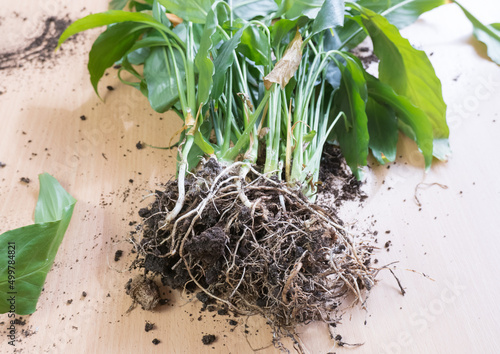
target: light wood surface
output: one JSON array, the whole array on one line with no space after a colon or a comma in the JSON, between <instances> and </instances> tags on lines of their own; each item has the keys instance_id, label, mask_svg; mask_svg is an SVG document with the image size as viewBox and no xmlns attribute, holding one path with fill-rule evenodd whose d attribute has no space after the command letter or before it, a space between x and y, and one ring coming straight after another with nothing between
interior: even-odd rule
<instances>
[{"instance_id":1,"label":"light wood surface","mask_svg":"<svg viewBox=\"0 0 500 354\"><path fill-rule=\"evenodd\" d=\"M158 184L171 178L175 167L175 157L171 151L150 149L136 150L137 141L165 147L181 125L175 114L156 114L137 90L119 84L115 70L110 70L100 87L105 104L96 97L91 87L85 65L89 48L98 31L93 31L79 37L76 43L69 43L58 60L49 65L27 64L21 68L0 72L0 160L8 165L0 170L0 232L31 223L38 190L37 173L50 172L78 200L73 219L50 272L35 315L25 317L27 325L17 327L33 333L28 336L20 335L15 349L27 353L252 353L252 348L268 347L272 337L264 320L257 318L236 318L239 323L234 329L227 323L228 317L200 311L200 303L187 296L165 290L171 302L153 314L137 309L126 315L130 300L122 288L130 276L127 266L133 257L124 241L131 228L127 223L137 219L137 209L148 204L140 199ZM313 324L299 329L304 345L310 353L500 353L500 308L498 304L500 260L500 178L500 67L485 58L485 48L471 39L471 26L455 6L449 5L425 15L414 25L402 31L413 44L429 53L441 80L447 104L453 154L447 163L436 163L425 177L422 168L423 162L412 142L403 139L397 155L405 155L389 168L374 165L367 169L367 190L369 197L363 206L349 205L341 213L360 231L368 228L379 232L379 246L391 239L390 253L383 248L377 256L381 264L399 260L396 272L408 293L402 297L389 273L382 273L378 284L371 293L366 310L356 309L346 314L336 331L347 343L365 343L354 351L335 347L323 325ZM79 2L25 0L3 3L0 11L2 35L1 50L12 50L41 31L41 20L52 15L74 19L106 9L107 0ZM497 1L463 1L484 22L499 21L500 6ZM418 189L421 210L414 200L415 188L421 181L446 185L447 190L435 185ZM0 352L11 352L2 324L0 328ZM201 341L202 334L216 334L219 338L213 345L204 346ZM146 320L156 324L155 330L146 333L143 328ZM113 259L118 248L126 252L119 262ZM430 276L433 281L405 269L412 269ZM29 185L18 182L22 176L33 180ZM277 349L270 347L258 353L277 353ZM151 343L154 337L162 341L156 346ZM113 91L106 90L107 84L115 87Z\"/></svg>"}]
</instances>

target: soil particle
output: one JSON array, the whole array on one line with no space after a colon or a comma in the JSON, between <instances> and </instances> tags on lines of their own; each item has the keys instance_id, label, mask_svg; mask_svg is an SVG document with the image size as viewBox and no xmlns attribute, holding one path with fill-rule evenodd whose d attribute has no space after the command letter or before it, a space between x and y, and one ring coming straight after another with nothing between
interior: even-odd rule
<instances>
[{"instance_id":1,"label":"soil particle","mask_svg":"<svg viewBox=\"0 0 500 354\"><path fill-rule=\"evenodd\" d=\"M88 118L84 115L81 115L80 118L83 122L84 121Z\"/></svg>"},{"instance_id":2,"label":"soil particle","mask_svg":"<svg viewBox=\"0 0 500 354\"><path fill-rule=\"evenodd\" d=\"M235 326L239 323L238 322L232 319L230 320L229 321L229 325L234 326Z\"/></svg>"},{"instance_id":3,"label":"soil particle","mask_svg":"<svg viewBox=\"0 0 500 354\"><path fill-rule=\"evenodd\" d=\"M154 345L158 345L160 342L160 340L156 338L155 339L154 338L152 342Z\"/></svg>"},{"instance_id":4,"label":"soil particle","mask_svg":"<svg viewBox=\"0 0 500 354\"><path fill-rule=\"evenodd\" d=\"M148 321L146 321L145 328L145 332L148 332L154 329L155 324Z\"/></svg>"},{"instance_id":5,"label":"soil particle","mask_svg":"<svg viewBox=\"0 0 500 354\"><path fill-rule=\"evenodd\" d=\"M20 180L20 182L28 184L32 181L28 178L26 177L21 177Z\"/></svg>"},{"instance_id":6,"label":"soil particle","mask_svg":"<svg viewBox=\"0 0 500 354\"><path fill-rule=\"evenodd\" d=\"M85 291L82 292L82 297L86 298L85 297L87 296L87 292Z\"/></svg>"},{"instance_id":7,"label":"soil particle","mask_svg":"<svg viewBox=\"0 0 500 354\"><path fill-rule=\"evenodd\" d=\"M144 148L144 144L140 141L136 143L136 147L139 151L140 150Z\"/></svg>"},{"instance_id":8,"label":"soil particle","mask_svg":"<svg viewBox=\"0 0 500 354\"><path fill-rule=\"evenodd\" d=\"M72 304L73 300L72 299L68 299L70 300L67 300L67 305L68 305Z\"/></svg>"},{"instance_id":9,"label":"soil particle","mask_svg":"<svg viewBox=\"0 0 500 354\"><path fill-rule=\"evenodd\" d=\"M116 262L119 261L123 254L123 251L121 250L117 250L115 253L114 257L114 261Z\"/></svg>"},{"instance_id":10,"label":"soil particle","mask_svg":"<svg viewBox=\"0 0 500 354\"><path fill-rule=\"evenodd\" d=\"M205 335L202 337L202 341L204 345L209 345L215 342L216 340L216 336L214 335Z\"/></svg>"},{"instance_id":11,"label":"soil particle","mask_svg":"<svg viewBox=\"0 0 500 354\"><path fill-rule=\"evenodd\" d=\"M112 91L114 90L114 87L110 86L107 86L107 90Z\"/></svg>"},{"instance_id":12,"label":"soil particle","mask_svg":"<svg viewBox=\"0 0 500 354\"><path fill-rule=\"evenodd\" d=\"M0 53L0 70L10 69L22 67L27 63L37 62L40 63L44 63L57 57L61 51L56 54L55 50L59 38L62 33L72 22L67 16L63 18L59 18L52 16L44 19L42 33L25 46L13 51ZM74 40L75 37L68 40Z\"/></svg>"},{"instance_id":13,"label":"soil particle","mask_svg":"<svg viewBox=\"0 0 500 354\"><path fill-rule=\"evenodd\" d=\"M126 292L134 301L134 303L139 303L144 310L153 310L158 304L161 298L158 287L154 281L145 277L146 276L139 275L134 278L129 280L125 286Z\"/></svg>"},{"instance_id":14,"label":"soil particle","mask_svg":"<svg viewBox=\"0 0 500 354\"><path fill-rule=\"evenodd\" d=\"M6 164L0 161L0 168L2 168L6 167Z\"/></svg>"},{"instance_id":15,"label":"soil particle","mask_svg":"<svg viewBox=\"0 0 500 354\"><path fill-rule=\"evenodd\" d=\"M14 320L14 324L17 325L22 326L26 325L26 321L25 319L24 321L22 317L18 318L15 318Z\"/></svg>"}]
</instances>

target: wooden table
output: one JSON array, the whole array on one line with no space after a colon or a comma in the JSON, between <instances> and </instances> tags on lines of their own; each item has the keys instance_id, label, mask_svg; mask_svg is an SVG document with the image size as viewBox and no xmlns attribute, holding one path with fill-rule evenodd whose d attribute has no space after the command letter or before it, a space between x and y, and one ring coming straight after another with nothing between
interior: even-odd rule
<instances>
[{"instance_id":1,"label":"wooden table","mask_svg":"<svg viewBox=\"0 0 500 354\"><path fill-rule=\"evenodd\" d=\"M252 348L268 347L272 336L263 319L238 317L238 326L228 325L228 317L200 311L200 303L192 297L163 289L170 303L153 313L137 309L126 315L131 301L122 288L131 275L126 267L133 258L125 241L130 230L129 222L138 220L137 210L149 201L139 201L160 183L172 177L175 166L175 154L167 150L137 149L135 144L140 141L165 147L181 125L175 114L155 114L138 91L119 84L115 70L110 70L100 86L104 103L92 91L85 65L89 48L98 31L92 31L65 46L59 58L45 63L24 63L24 67L0 71L0 160L8 165L0 170L0 232L31 223L38 190L37 173L50 172L78 201L72 221L47 280L35 314L27 317L15 349L27 353L252 353ZM371 165L366 186L369 196L362 209L356 205L347 206L343 212L346 221L357 222L357 229L377 230L379 246L391 240L390 253L382 249L377 256L381 264L399 260L396 272L408 294L401 296L394 280L388 272L380 274L379 283L371 293L366 310L355 308L344 316L343 323L335 329L347 343L366 343L353 353L500 353L500 309L498 305L500 258L500 178L500 68L486 58L484 47L471 39L471 27L456 6L448 5L425 15L414 25L402 31L413 44L428 52L442 83L447 104L453 154L447 163L436 163L426 176L422 169L423 162L413 142L405 139L400 142L398 155L404 155L390 168ZM42 20L50 16L75 18L107 9L107 0L91 0L84 3L58 0L32 2L26 0L4 3L0 11L3 51L19 49L42 31ZM335 347L324 325L313 324L299 329L304 345L310 353L347 352L345 348ZM499 4L495 0L476 2L470 0L463 3L485 22L498 22ZM2 324L0 343L1 353L11 352ZM218 340L211 346L203 346L202 334L217 334ZM421 207L414 202L415 188L421 181L441 184L447 187L421 185L417 192ZM145 320L155 323L154 331L144 332ZM124 250L124 256L115 263L114 257L116 250ZM258 353L277 353L277 349L269 347ZM31 178L31 184L20 183L21 176ZM433 281L406 269L422 272L431 277ZM152 342L156 337L161 341L156 347Z\"/></svg>"}]
</instances>

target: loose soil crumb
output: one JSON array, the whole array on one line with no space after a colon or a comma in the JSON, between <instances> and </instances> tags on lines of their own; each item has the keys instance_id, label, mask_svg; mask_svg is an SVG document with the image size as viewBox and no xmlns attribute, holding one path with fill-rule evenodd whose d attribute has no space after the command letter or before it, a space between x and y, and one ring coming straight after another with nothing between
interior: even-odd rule
<instances>
[{"instance_id":1,"label":"loose soil crumb","mask_svg":"<svg viewBox=\"0 0 500 354\"><path fill-rule=\"evenodd\" d=\"M137 226L131 238L138 255L131 267L145 269L146 274L158 275L164 285L177 289L192 291L199 289L196 297L203 305L202 310L216 310L219 304L237 314L261 314L267 319L274 331L277 347L282 336L295 336L295 325L317 320L332 324L339 322L342 313L355 300L363 304L366 292L373 287L378 269L369 266L373 248L364 240L359 240L347 231L333 208L311 203L297 190L291 190L283 183L273 178L267 178L252 168L244 180L240 179L238 166L224 168L210 158L195 175L188 176L185 183L186 195L184 206L176 221L165 226L166 210L172 210L178 198L177 181L172 181L164 185L163 190L155 190L156 199L150 206L139 211L142 223ZM359 184L348 182L349 187L337 189L337 199L346 200L360 197ZM342 174L342 163L338 163L322 173L329 179L336 173L349 181L352 176Z\"/></svg>"},{"instance_id":2,"label":"loose soil crumb","mask_svg":"<svg viewBox=\"0 0 500 354\"><path fill-rule=\"evenodd\" d=\"M209 345L215 342L216 340L216 336L214 335L205 335L202 337L202 341L204 345Z\"/></svg>"},{"instance_id":3,"label":"loose soil crumb","mask_svg":"<svg viewBox=\"0 0 500 354\"><path fill-rule=\"evenodd\" d=\"M26 177L21 177L20 180L20 182L28 184L32 181L28 178Z\"/></svg>"},{"instance_id":4,"label":"loose soil crumb","mask_svg":"<svg viewBox=\"0 0 500 354\"><path fill-rule=\"evenodd\" d=\"M119 261L123 254L123 251L121 250L117 250L115 253L114 257L114 261L117 262Z\"/></svg>"},{"instance_id":5,"label":"loose soil crumb","mask_svg":"<svg viewBox=\"0 0 500 354\"><path fill-rule=\"evenodd\" d=\"M82 297L84 297L84 299L87 295L87 292L83 291L82 293Z\"/></svg>"},{"instance_id":6,"label":"loose soil crumb","mask_svg":"<svg viewBox=\"0 0 500 354\"><path fill-rule=\"evenodd\" d=\"M136 142L136 148L139 150L144 148L144 145L140 140L137 144Z\"/></svg>"},{"instance_id":7,"label":"loose soil crumb","mask_svg":"<svg viewBox=\"0 0 500 354\"><path fill-rule=\"evenodd\" d=\"M145 332L148 332L154 329L155 324L148 321L146 321L145 328Z\"/></svg>"},{"instance_id":8,"label":"loose soil crumb","mask_svg":"<svg viewBox=\"0 0 500 354\"><path fill-rule=\"evenodd\" d=\"M83 122L84 121L87 119L85 115L81 115L80 118Z\"/></svg>"},{"instance_id":9,"label":"loose soil crumb","mask_svg":"<svg viewBox=\"0 0 500 354\"><path fill-rule=\"evenodd\" d=\"M6 167L6 164L0 161L0 168L2 168Z\"/></svg>"},{"instance_id":10,"label":"loose soil crumb","mask_svg":"<svg viewBox=\"0 0 500 354\"><path fill-rule=\"evenodd\" d=\"M156 338L155 339L154 338L152 342L154 345L158 345L160 342L160 340Z\"/></svg>"}]
</instances>

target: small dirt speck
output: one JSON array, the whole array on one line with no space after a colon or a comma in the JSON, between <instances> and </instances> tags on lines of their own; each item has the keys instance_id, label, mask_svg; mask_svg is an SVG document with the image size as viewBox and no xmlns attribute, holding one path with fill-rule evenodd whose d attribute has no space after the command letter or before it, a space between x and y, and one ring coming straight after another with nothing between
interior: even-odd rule
<instances>
[{"instance_id":1,"label":"small dirt speck","mask_svg":"<svg viewBox=\"0 0 500 354\"><path fill-rule=\"evenodd\" d=\"M144 144L140 141L136 144L136 148L139 150L143 149L144 148Z\"/></svg>"},{"instance_id":2,"label":"small dirt speck","mask_svg":"<svg viewBox=\"0 0 500 354\"><path fill-rule=\"evenodd\" d=\"M83 122L84 121L88 118L84 115L81 115L80 118Z\"/></svg>"},{"instance_id":3,"label":"small dirt speck","mask_svg":"<svg viewBox=\"0 0 500 354\"><path fill-rule=\"evenodd\" d=\"M158 345L160 342L160 340L156 338L155 339L154 338L152 342L154 345Z\"/></svg>"},{"instance_id":4,"label":"small dirt speck","mask_svg":"<svg viewBox=\"0 0 500 354\"><path fill-rule=\"evenodd\" d=\"M145 332L148 332L154 329L155 324L148 321L146 321L145 328Z\"/></svg>"},{"instance_id":5,"label":"small dirt speck","mask_svg":"<svg viewBox=\"0 0 500 354\"><path fill-rule=\"evenodd\" d=\"M121 250L117 250L115 253L114 260L115 262L119 261L123 254L123 251Z\"/></svg>"},{"instance_id":6,"label":"small dirt speck","mask_svg":"<svg viewBox=\"0 0 500 354\"><path fill-rule=\"evenodd\" d=\"M20 180L20 182L28 184L32 181L28 178L26 177L21 177Z\"/></svg>"}]
</instances>

